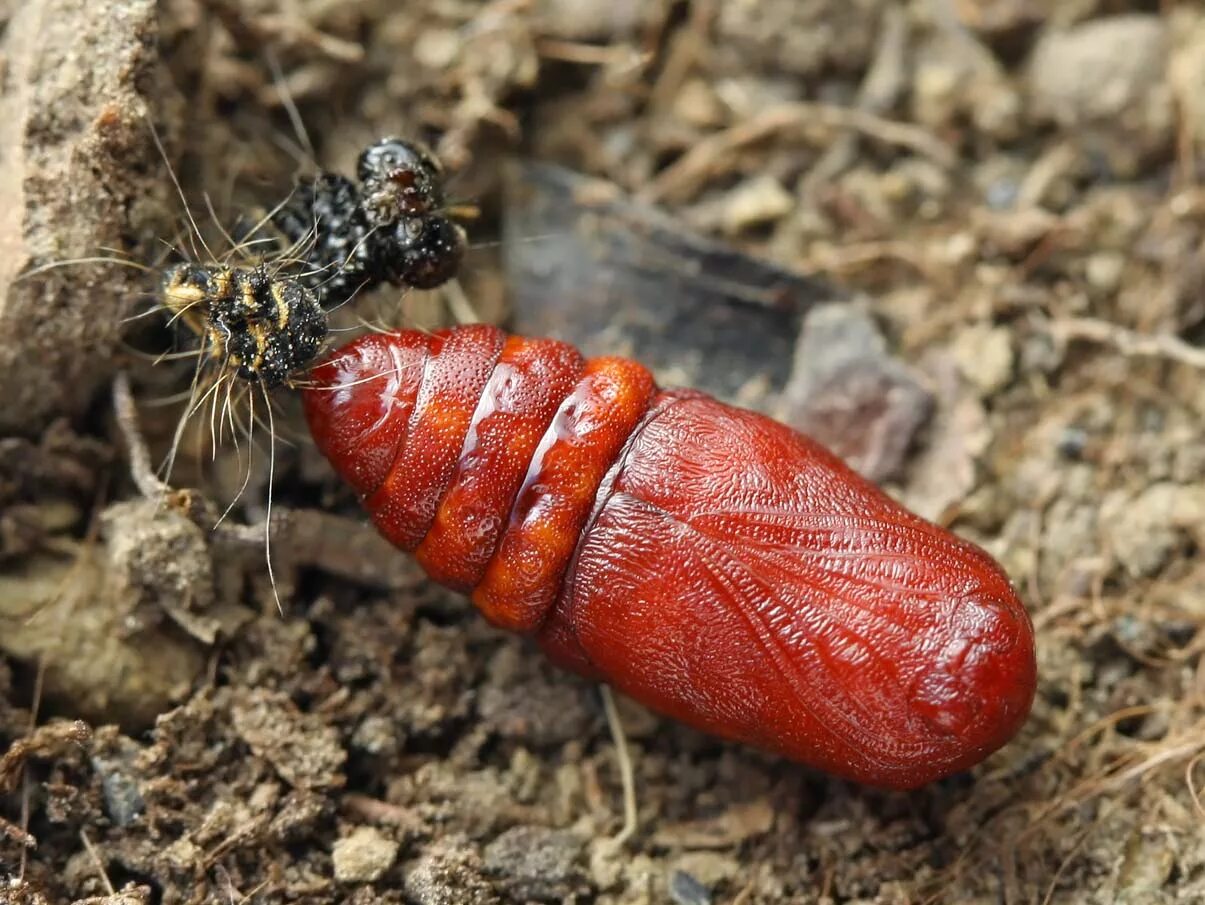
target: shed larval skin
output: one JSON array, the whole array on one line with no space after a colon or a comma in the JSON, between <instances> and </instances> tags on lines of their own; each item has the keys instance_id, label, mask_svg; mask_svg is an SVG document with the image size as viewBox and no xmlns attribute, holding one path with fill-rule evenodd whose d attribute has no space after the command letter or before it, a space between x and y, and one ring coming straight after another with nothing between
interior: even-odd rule
<instances>
[{"instance_id":1,"label":"shed larval skin","mask_svg":"<svg viewBox=\"0 0 1205 905\"><path fill-rule=\"evenodd\" d=\"M468 594L492 624L529 635L561 666L608 683L657 711L710 733L757 746L843 777L879 787L908 789L970 767L1011 739L1027 717L1036 685L1032 624L1004 572L985 552L905 510L814 442L774 421L690 390L659 391L647 369L625 358L583 359L574 347L554 340L512 337L491 326L470 326L430 334L408 331L366 336L346 346L317 368L303 399L314 440L342 477L355 488L382 534L418 559L433 579Z\"/></svg>"}]
</instances>

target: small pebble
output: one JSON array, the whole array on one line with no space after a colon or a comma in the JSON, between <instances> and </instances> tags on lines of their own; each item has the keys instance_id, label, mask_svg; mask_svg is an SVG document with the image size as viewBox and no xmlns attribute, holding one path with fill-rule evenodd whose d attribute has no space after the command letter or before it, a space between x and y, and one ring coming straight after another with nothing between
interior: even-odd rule
<instances>
[{"instance_id":1,"label":"small pebble","mask_svg":"<svg viewBox=\"0 0 1205 905\"><path fill-rule=\"evenodd\" d=\"M1033 52L1029 77L1034 104L1065 125L1118 115L1145 98L1146 93L1163 81L1168 51L1167 25L1157 16L1135 14L1095 19L1067 30L1050 30L1043 37Z\"/></svg>"},{"instance_id":2,"label":"small pebble","mask_svg":"<svg viewBox=\"0 0 1205 905\"><path fill-rule=\"evenodd\" d=\"M92 757L92 767L100 777L106 813L116 827L125 827L134 822L145 811L145 804L136 779L131 775L129 762L115 758Z\"/></svg>"},{"instance_id":3,"label":"small pebble","mask_svg":"<svg viewBox=\"0 0 1205 905\"><path fill-rule=\"evenodd\" d=\"M403 887L408 900L418 905L496 905L499 900L492 890L493 886L482 874L481 858L468 838L456 833L445 833L429 844L418 860L407 867Z\"/></svg>"},{"instance_id":4,"label":"small pebble","mask_svg":"<svg viewBox=\"0 0 1205 905\"><path fill-rule=\"evenodd\" d=\"M727 881L731 880L741 873L742 867L737 859L722 851L699 850L686 852L674 860L673 867L675 872L687 875L701 886L710 890Z\"/></svg>"},{"instance_id":5,"label":"small pebble","mask_svg":"<svg viewBox=\"0 0 1205 905\"><path fill-rule=\"evenodd\" d=\"M993 395L1008 385L1013 375L1015 358L1010 331L1005 327L995 327L988 325L974 325L962 331L951 346L951 350L957 361L960 371L984 398Z\"/></svg>"},{"instance_id":6,"label":"small pebble","mask_svg":"<svg viewBox=\"0 0 1205 905\"><path fill-rule=\"evenodd\" d=\"M759 176L745 182L733 190L727 198L724 208L723 226L727 233L736 234L753 227L778 220L790 213L795 205L794 199L777 180L769 176Z\"/></svg>"},{"instance_id":7,"label":"small pebble","mask_svg":"<svg viewBox=\"0 0 1205 905\"><path fill-rule=\"evenodd\" d=\"M421 64L429 69L439 71L451 66L463 48L463 38L456 30L450 29L427 28L422 31L413 48L414 58Z\"/></svg>"},{"instance_id":8,"label":"small pebble","mask_svg":"<svg viewBox=\"0 0 1205 905\"><path fill-rule=\"evenodd\" d=\"M1098 252L1088 257L1085 267L1085 275L1088 282L1094 289L1104 293L1115 292L1120 285L1125 266L1125 260L1122 255L1112 252Z\"/></svg>"},{"instance_id":9,"label":"small pebble","mask_svg":"<svg viewBox=\"0 0 1205 905\"><path fill-rule=\"evenodd\" d=\"M486 870L498 876L514 897L522 900L568 898L585 887L585 876L581 866L584 844L581 838L572 832L536 826L517 826L504 832L485 847L483 855Z\"/></svg>"},{"instance_id":10,"label":"small pebble","mask_svg":"<svg viewBox=\"0 0 1205 905\"><path fill-rule=\"evenodd\" d=\"M1178 44L1171 61L1169 77L1175 91L1184 125L1197 144L1198 152L1205 142L1205 93L1199 89L1205 84L1205 19L1197 22Z\"/></svg>"},{"instance_id":11,"label":"small pebble","mask_svg":"<svg viewBox=\"0 0 1205 905\"><path fill-rule=\"evenodd\" d=\"M1066 30L1049 29L1034 49L1028 73L1032 115L1052 120L1065 128L1086 155L1105 164L1112 175L1137 175L1145 159L1169 153L1177 126L1176 102L1167 75L1170 43L1166 21L1158 15L1130 14L1095 19Z\"/></svg>"},{"instance_id":12,"label":"small pebble","mask_svg":"<svg viewBox=\"0 0 1205 905\"><path fill-rule=\"evenodd\" d=\"M1205 536L1205 488L1161 482L1150 485L1136 494L1120 489L1107 494L1100 505L1099 520L1109 550L1131 578L1144 578L1157 574L1177 552L1189 551L1191 538L1194 545Z\"/></svg>"},{"instance_id":13,"label":"small pebble","mask_svg":"<svg viewBox=\"0 0 1205 905\"><path fill-rule=\"evenodd\" d=\"M783 393L782 416L787 423L832 449L856 470L873 481L883 481L898 475L914 437L932 413L932 396L911 370L888 352L885 339L870 316L847 304L820 306L807 316L797 343L794 372Z\"/></svg>"},{"instance_id":14,"label":"small pebble","mask_svg":"<svg viewBox=\"0 0 1205 905\"><path fill-rule=\"evenodd\" d=\"M709 84L701 79L692 79L683 84L674 99L673 106L674 115L679 119L689 124L703 128L716 128L722 125L725 120L724 107Z\"/></svg>"},{"instance_id":15,"label":"small pebble","mask_svg":"<svg viewBox=\"0 0 1205 905\"><path fill-rule=\"evenodd\" d=\"M350 835L338 840L334 845L332 854L335 880L341 883L368 883L379 879L393 864L398 852L398 843L386 837L378 830L372 827L364 826L356 828Z\"/></svg>"},{"instance_id":16,"label":"small pebble","mask_svg":"<svg viewBox=\"0 0 1205 905\"><path fill-rule=\"evenodd\" d=\"M672 873L669 884L669 896L676 905L710 905L712 898L709 889L688 873L677 869Z\"/></svg>"}]
</instances>

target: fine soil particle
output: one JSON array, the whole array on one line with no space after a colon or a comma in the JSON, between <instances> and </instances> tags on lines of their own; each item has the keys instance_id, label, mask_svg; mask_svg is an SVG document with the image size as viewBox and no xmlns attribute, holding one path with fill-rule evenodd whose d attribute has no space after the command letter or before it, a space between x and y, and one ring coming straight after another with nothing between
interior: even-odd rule
<instances>
[{"instance_id":1,"label":"fine soil particle","mask_svg":"<svg viewBox=\"0 0 1205 905\"><path fill-rule=\"evenodd\" d=\"M764 2L553 0L522 3L28 0L0 13L0 746L0 903L18 905L238 902L438 905L526 903L1161 903L1205 900L1205 845L1200 834L1205 715L1200 679L1205 648L1205 191L1205 13L1190 3L998 0L776 0ZM971 772L904 795L866 790L686 729L619 700L636 787L639 827L625 845L619 763L597 688L552 668L526 640L501 634L378 538L312 448L290 390L275 393L269 445L263 400L214 392L173 442L195 362L156 356L195 348L146 311L163 260L257 259L259 245L230 246L318 165L350 174L360 147L386 133L427 140L448 166L451 198L477 208L458 293L378 293L338 312L338 329L479 319L559 332L599 352L639 353L666 383L690 383L813 430L915 509L989 548L1014 577L1037 626L1040 682L1032 716L1017 739ZM153 463L175 450L169 498L145 502L128 476L132 447L114 420L106 388L117 369L128 371ZM153 270L70 262L117 255ZM273 591L264 544L270 486Z\"/></svg>"}]
</instances>

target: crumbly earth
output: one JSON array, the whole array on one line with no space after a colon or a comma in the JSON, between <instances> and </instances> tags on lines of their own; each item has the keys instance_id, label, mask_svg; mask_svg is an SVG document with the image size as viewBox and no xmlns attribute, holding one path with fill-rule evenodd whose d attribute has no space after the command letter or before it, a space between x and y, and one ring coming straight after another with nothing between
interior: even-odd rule
<instances>
[{"instance_id":1,"label":"crumbly earth","mask_svg":"<svg viewBox=\"0 0 1205 905\"><path fill-rule=\"evenodd\" d=\"M1205 693L1205 191L1205 14L1194 4L1099 0L1044 5L1028 0L539 0L485 3L166 0L158 5L32 0L3 12L2 224L0 283L0 682L0 901L7 903L678 903L1167 903L1205 900ZM505 157L560 163L672 218L678 227L763 261L735 260L733 274L773 265L827 288L699 312L763 354L731 356L732 372L715 379L716 358L691 353L689 330L628 334L691 294L615 295L614 349L641 348L666 380L698 383L809 426L914 507L990 548L1019 584L1038 628L1040 684L1031 719L1017 739L972 772L906 795L868 791L684 729L620 701L639 805L639 828L624 846L618 761L597 688L552 670L523 640L500 634L378 542L309 445L287 387L274 399L273 564L283 615L267 579L261 530L268 497L266 410L258 397L252 472L226 424L212 459L208 407L185 433L170 483L196 491L141 505L106 390L115 370L129 370L153 457L166 451L180 407L148 403L188 388L191 365L115 353L119 319L145 308L126 270L14 283L11 270L118 248L152 265L166 242L187 248L189 231L163 162L137 123L149 110L212 249L230 247L210 222L205 195L232 233L278 203L312 152L290 124L293 104L320 164L349 174L360 147L390 132L429 140L452 174L450 195L479 207L459 294L380 295L357 304L347 321L433 324L461 317L539 324L525 265L549 237L589 257L596 217L563 220L544 237ZM632 263L575 259L585 285ZM682 256L659 265L664 286L690 286Z\"/></svg>"}]
</instances>

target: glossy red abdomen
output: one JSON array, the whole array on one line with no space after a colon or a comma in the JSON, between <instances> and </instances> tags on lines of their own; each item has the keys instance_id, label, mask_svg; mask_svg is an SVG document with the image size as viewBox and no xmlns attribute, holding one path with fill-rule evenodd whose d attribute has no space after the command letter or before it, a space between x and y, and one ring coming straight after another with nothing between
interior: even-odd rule
<instances>
[{"instance_id":1,"label":"glossy red abdomen","mask_svg":"<svg viewBox=\"0 0 1205 905\"><path fill-rule=\"evenodd\" d=\"M558 664L611 684L652 708L701 729L755 745L862 783L910 788L971 766L1012 738L1028 714L1035 686L1033 637L1028 615L999 566L985 552L906 511L812 441L769 419L691 391L658 391L646 369L622 358L586 361L566 343L509 337L493 327L475 326L428 334L409 331L363 337L317 368L303 398L314 439L342 476L356 488L383 534L415 555L433 578L467 593L492 623L531 635Z\"/></svg>"}]
</instances>

